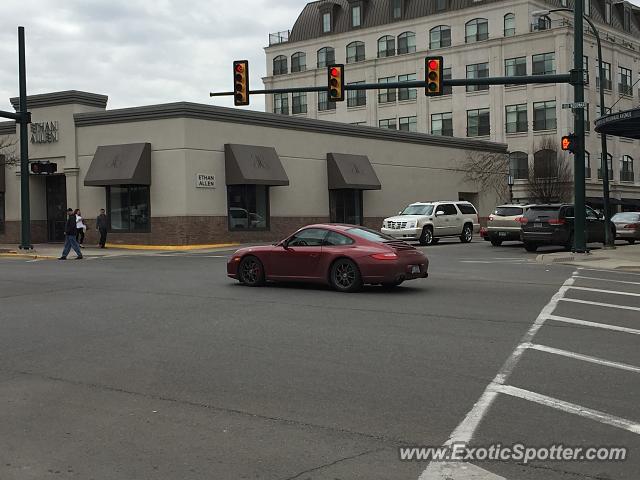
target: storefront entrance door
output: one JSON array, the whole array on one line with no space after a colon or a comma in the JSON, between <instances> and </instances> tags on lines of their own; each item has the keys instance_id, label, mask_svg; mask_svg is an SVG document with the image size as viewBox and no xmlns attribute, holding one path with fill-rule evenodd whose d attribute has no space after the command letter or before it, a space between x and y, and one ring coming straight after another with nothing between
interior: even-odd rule
<instances>
[{"instance_id":1,"label":"storefront entrance door","mask_svg":"<svg viewBox=\"0 0 640 480\"><path fill-rule=\"evenodd\" d=\"M52 175L46 177L46 194L47 216L47 220L48 242L60 242L64 241L64 230L66 219L66 179L64 175Z\"/></svg>"}]
</instances>

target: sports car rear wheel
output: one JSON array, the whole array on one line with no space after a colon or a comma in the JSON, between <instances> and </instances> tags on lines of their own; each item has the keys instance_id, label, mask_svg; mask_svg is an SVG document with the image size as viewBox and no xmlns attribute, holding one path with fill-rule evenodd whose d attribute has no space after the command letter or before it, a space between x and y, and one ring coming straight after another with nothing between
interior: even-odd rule
<instances>
[{"instance_id":1,"label":"sports car rear wheel","mask_svg":"<svg viewBox=\"0 0 640 480\"><path fill-rule=\"evenodd\" d=\"M335 290L343 292L353 292L359 290L362 286L362 281L359 269L355 263L351 260L345 258L337 260L332 266L330 273L330 281L331 285Z\"/></svg>"},{"instance_id":2,"label":"sports car rear wheel","mask_svg":"<svg viewBox=\"0 0 640 480\"><path fill-rule=\"evenodd\" d=\"M241 262L239 266L239 273L238 278L240 282L248 286L260 286L264 284L265 275L263 266L259 259L253 256L246 256Z\"/></svg>"}]
</instances>

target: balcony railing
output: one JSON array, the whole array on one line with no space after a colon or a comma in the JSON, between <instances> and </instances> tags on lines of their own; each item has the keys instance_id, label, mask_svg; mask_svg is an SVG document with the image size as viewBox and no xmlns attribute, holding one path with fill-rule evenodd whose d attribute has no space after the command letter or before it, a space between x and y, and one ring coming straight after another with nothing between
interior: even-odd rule
<instances>
[{"instance_id":1,"label":"balcony railing","mask_svg":"<svg viewBox=\"0 0 640 480\"><path fill-rule=\"evenodd\" d=\"M608 173L608 179L609 181L613 181L613 170L609 170ZM600 168L598 168L598 180L602 180L602 169Z\"/></svg>"},{"instance_id":2,"label":"balcony railing","mask_svg":"<svg viewBox=\"0 0 640 480\"><path fill-rule=\"evenodd\" d=\"M591 177L591 167L585 167L585 178L590 179Z\"/></svg>"},{"instance_id":3,"label":"balcony railing","mask_svg":"<svg viewBox=\"0 0 640 480\"><path fill-rule=\"evenodd\" d=\"M634 172L632 171L621 171L620 174L620 181L627 182L634 182Z\"/></svg>"},{"instance_id":4,"label":"balcony railing","mask_svg":"<svg viewBox=\"0 0 640 480\"><path fill-rule=\"evenodd\" d=\"M288 31L283 31L269 34L269 46L275 45L288 42L290 34L290 30L286 30Z\"/></svg>"},{"instance_id":5,"label":"balcony railing","mask_svg":"<svg viewBox=\"0 0 640 480\"><path fill-rule=\"evenodd\" d=\"M506 125L506 133L518 133L527 132L528 130L528 122L526 121L518 121L516 122L507 122Z\"/></svg>"},{"instance_id":6,"label":"balcony railing","mask_svg":"<svg viewBox=\"0 0 640 480\"><path fill-rule=\"evenodd\" d=\"M572 22L566 19L555 19L551 20L541 20L537 22L530 24L530 31L532 32L548 30L550 29L564 27L572 25Z\"/></svg>"}]
</instances>

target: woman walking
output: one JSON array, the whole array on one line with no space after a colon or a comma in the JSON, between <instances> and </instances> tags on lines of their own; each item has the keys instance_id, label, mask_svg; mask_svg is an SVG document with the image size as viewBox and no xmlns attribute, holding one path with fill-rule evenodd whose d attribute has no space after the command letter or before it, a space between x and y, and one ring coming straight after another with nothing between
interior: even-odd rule
<instances>
[{"instance_id":1,"label":"woman walking","mask_svg":"<svg viewBox=\"0 0 640 480\"><path fill-rule=\"evenodd\" d=\"M86 225L84 222L80 209L75 209L74 213L76 217L76 238L80 248L84 248L83 243L85 237Z\"/></svg>"}]
</instances>

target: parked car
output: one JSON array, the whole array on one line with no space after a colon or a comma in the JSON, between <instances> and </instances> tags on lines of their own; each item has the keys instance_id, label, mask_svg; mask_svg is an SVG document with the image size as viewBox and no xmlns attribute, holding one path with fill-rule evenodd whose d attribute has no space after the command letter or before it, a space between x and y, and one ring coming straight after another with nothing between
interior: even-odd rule
<instances>
[{"instance_id":1,"label":"parked car","mask_svg":"<svg viewBox=\"0 0 640 480\"><path fill-rule=\"evenodd\" d=\"M635 243L636 240L640 240L640 212L622 212L614 215L611 219L612 223L615 225L616 233L616 238L624 240L631 244Z\"/></svg>"},{"instance_id":2,"label":"parked car","mask_svg":"<svg viewBox=\"0 0 640 480\"><path fill-rule=\"evenodd\" d=\"M480 229L477 210L471 203L460 201L435 201L431 202L420 202L409 205L396 216L384 219L381 232L395 238L405 240L419 241L421 245L427 245L438 242L441 237L459 237L463 243L471 242L474 233L478 233Z\"/></svg>"},{"instance_id":3,"label":"parked car","mask_svg":"<svg viewBox=\"0 0 640 480\"><path fill-rule=\"evenodd\" d=\"M227 264L227 275L249 286L261 286L267 281L299 281L325 283L342 292L356 291L364 284L379 284L390 287L400 285L403 281L428 277L428 258L419 250L404 242L361 226L340 224L318 224L304 227L285 239L273 245L242 248L234 253Z\"/></svg>"},{"instance_id":4,"label":"parked car","mask_svg":"<svg viewBox=\"0 0 640 480\"><path fill-rule=\"evenodd\" d=\"M500 246L503 241L520 241L520 236L521 224L519 220L531 205L511 204L497 206L493 213L488 217L485 238L490 241L493 246Z\"/></svg>"},{"instance_id":5,"label":"parked car","mask_svg":"<svg viewBox=\"0 0 640 480\"><path fill-rule=\"evenodd\" d=\"M540 245L554 245L563 246L569 251L573 245L574 215L574 204L545 204L543 205L531 205L521 218L521 238L527 251L534 252ZM604 242L605 238L604 230L605 226L604 217L586 205L586 219L585 232L587 243L596 242ZM610 226L613 237L615 238L615 227L612 223Z\"/></svg>"}]
</instances>

